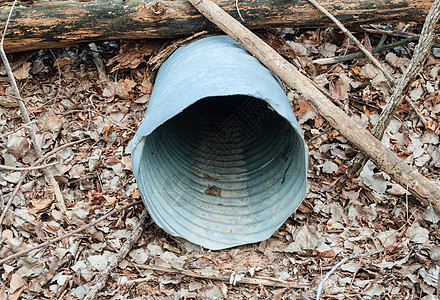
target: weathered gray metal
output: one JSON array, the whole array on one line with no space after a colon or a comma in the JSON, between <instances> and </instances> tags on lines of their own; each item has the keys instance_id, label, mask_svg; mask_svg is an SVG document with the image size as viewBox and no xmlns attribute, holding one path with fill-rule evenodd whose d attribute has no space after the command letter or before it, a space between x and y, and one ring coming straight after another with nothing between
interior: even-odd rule
<instances>
[{"instance_id":1,"label":"weathered gray metal","mask_svg":"<svg viewBox=\"0 0 440 300\"><path fill-rule=\"evenodd\" d=\"M302 134L280 82L273 74L236 42L226 36L213 36L194 42L175 51L161 67L158 73L145 117L132 142L132 165L142 198L156 224L173 236L180 236L203 247L216 250L268 239L295 210L304 198L306 189L307 151Z\"/></svg>"}]
</instances>

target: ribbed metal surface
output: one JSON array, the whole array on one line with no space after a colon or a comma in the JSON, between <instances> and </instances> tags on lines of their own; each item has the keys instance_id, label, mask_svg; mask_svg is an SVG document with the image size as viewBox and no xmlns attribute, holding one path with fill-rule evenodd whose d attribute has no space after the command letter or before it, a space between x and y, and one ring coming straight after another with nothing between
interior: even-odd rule
<instances>
[{"instance_id":1,"label":"ribbed metal surface","mask_svg":"<svg viewBox=\"0 0 440 300\"><path fill-rule=\"evenodd\" d=\"M133 168L142 197L154 221L171 235L179 236L209 249L221 249L267 239L284 222L303 200L306 188L307 152L299 127L294 117L288 100L277 78L229 37L217 36L203 39L177 50L163 65L158 74L145 119L132 142L132 154Z\"/></svg>"}]
</instances>

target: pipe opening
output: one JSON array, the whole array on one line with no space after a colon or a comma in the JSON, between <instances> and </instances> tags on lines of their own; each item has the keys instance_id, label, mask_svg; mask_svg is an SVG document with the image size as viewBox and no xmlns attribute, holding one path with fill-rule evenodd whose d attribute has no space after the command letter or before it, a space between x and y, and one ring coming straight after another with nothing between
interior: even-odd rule
<instances>
[{"instance_id":1,"label":"pipe opening","mask_svg":"<svg viewBox=\"0 0 440 300\"><path fill-rule=\"evenodd\" d=\"M169 233L182 236L190 240L195 240L200 236L213 243L212 249L218 248L218 243L235 245L253 242L269 237L296 208L302 200L296 201L297 194L304 194L305 179L305 152L302 138L293 128L291 124L272 109L265 101L245 95L211 97L200 100L163 124L146 137L142 154L138 183L150 211Z\"/></svg>"}]
</instances>

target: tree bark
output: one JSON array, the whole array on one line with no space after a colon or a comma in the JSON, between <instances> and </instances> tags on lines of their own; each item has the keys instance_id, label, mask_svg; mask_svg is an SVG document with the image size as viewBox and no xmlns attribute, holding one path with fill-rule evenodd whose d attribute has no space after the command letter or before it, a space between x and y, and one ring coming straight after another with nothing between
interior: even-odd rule
<instances>
[{"instance_id":1,"label":"tree bark","mask_svg":"<svg viewBox=\"0 0 440 300\"><path fill-rule=\"evenodd\" d=\"M44 2L34 3L29 6L19 6L14 9L4 45L6 53L47 48L64 47L83 42L118 39L167 38L189 35L202 30L216 30L216 27L206 20L188 1L171 1L149 2L141 0L118 0L100 1L96 0L89 2ZM433 2L432 0L357 0L321 0L320 2L345 25L353 25L371 23L385 23L402 20L406 21L423 21ZM305 0L240 0L237 5L244 20L243 24L249 28L255 29L267 27L322 27L333 26L332 22L325 16L319 13ZM236 19L240 21L235 0L217 0L216 3ZM4 5L0 10L0 24L5 24L10 8Z\"/></svg>"}]
</instances>

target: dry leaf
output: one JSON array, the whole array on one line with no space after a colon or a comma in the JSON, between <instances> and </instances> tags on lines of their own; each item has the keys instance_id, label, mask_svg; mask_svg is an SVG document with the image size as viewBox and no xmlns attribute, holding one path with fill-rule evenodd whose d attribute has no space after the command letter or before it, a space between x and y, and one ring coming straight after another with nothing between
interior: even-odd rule
<instances>
[{"instance_id":1,"label":"dry leaf","mask_svg":"<svg viewBox=\"0 0 440 300\"><path fill-rule=\"evenodd\" d=\"M146 94L136 99L135 102L139 104L143 104L148 103L150 98L150 94Z\"/></svg>"},{"instance_id":2,"label":"dry leaf","mask_svg":"<svg viewBox=\"0 0 440 300\"><path fill-rule=\"evenodd\" d=\"M53 200L54 199L48 198L41 198L37 199L33 199L30 201L33 207L30 211L30 212L34 214L38 213L43 210L47 208L52 204Z\"/></svg>"},{"instance_id":3,"label":"dry leaf","mask_svg":"<svg viewBox=\"0 0 440 300\"><path fill-rule=\"evenodd\" d=\"M39 123L40 128L43 129L43 128L48 132L54 132L58 131L65 121L65 118L61 116L53 114L49 114L51 115L47 116L46 121Z\"/></svg>"},{"instance_id":4,"label":"dry leaf","mask_svg":"<svg viewBox=\"0 0 440 300\"><path fill-rule=\"evenodd\" d=\"M151 94L151 93L153 86L152 82L145 76L139 87L141 93L146 93Z\"/></svg>"},{"instance_id":5,"label":"dry leaf","mask_svg":"<svg viewBox=\"0 0 440 300\"><path fill-rule=\"evenodd\" d=\"M1 286L3 287L0 287L0 300L7 300L7 296L6 292L5 287Z\"/></svg>"},{"instance_id":6,"label":"dry leaf","mask_svg":"<svg viewBox=\"0 0 440 300\"><path fill-rule=\"evenodd\" d=\"M13 238L13 232L11 230L7 229L5 229L2 233L1 237L4 238L6 243L12 238Z\"/></svg>"},{"instance_id":7,"label":"dry leaf","mask_svg":"<svg viewBox=\"0 0 440 300\"><path fill-rule=\"evenodd\" d=\"M66 56L67 57L63 57L56 59L56 60L53 64L54 68L58 68L59 67L61 69L68 65L71 65L72 63L72 59L71 61L70 57Z\"/></svg>"},{"instance_id":8,"label":"dry leaf","mask_svg":"<svg viewBox=\"0 0 440 300\"><path fill-rule=\"evenodd\" d=\"M14 273L12 274L10 282L10 293L13 294L18 291L19 293L17 294L19 295L25 286L26 282L26 278L23 276L22 267ZM18 295L17 297L16 299L18 299Z\"/></svg>"},{"instance_id":9,"label":"dry leaf","mask_svg":"<svg viewBox=\"0 0 440 300\"><path fill-rule=\"evenodd\" d=\"M9 300L17 300L19 299L21 294L24 290L26 287L27 286L23 286L18 290L16 291L11 294L10 295L8 299Z\"/></svg>"},{"instance_id":10,"label":"dry leaf","mask_svg":"<svg viewBox=\"0 0 440 300\"><path fill-rule=\"evenodd\" d=\"M29 72L31 67L31 63L29 62L24 62L20 67L13 71L13 73L14 77L18 80L27 79L29 75Z\"/></svg>"},{"instance_id":11,"label":"dry leaf","mask_svg":"<svg viewBox=\"0 0 440 300\"><path fill-rule=\"evenodd\" d=\"M45 238L47 236L43 229L42 223L39 221L37 221L35 227L35 231L36 235L40 238Z\"/></svg>"},{"instance_id":12,"label":"dry leaf","mask_svg":"<svg viewBox=\"0 0 440 300\"><path fill-rule=\"evenodd\" d=\"M18 104L16 99L15 98L6 96L0 95L0 106L7 107L7 108L14 107L18 107ZM5 93L12 96L13 94L12 88L11 87L7 87Z\"/></svg>"},{"instance_id":13,"label":"dry leaf","mask_svg":"<svg viewBox=\"0 0 440 300\"><path fill-rule=\"evenodd\" d=\"M277 30L273 28L274 29L266 29L258 30L256 33L261 39L274 49L280 54L289 58L293 59L297 56L294 50L278 32Z\"/></svg>"},{"instance_id":14,"label":"dry leaf","mask_svg":"<svg viewBox=\"0 0 440 300\"><path fill-rule=\"evenodd\" d=\"M118 200L117 197L106 195L104 195L105 201L104 205L106 206L110 206L114 205L117 201Z\"/></svg>"},{"instance_id":15,"label":"dry leaf","mask_svg":"<svg viewBox=\"0 0 440 300\"><path fill-rule=\"evenodd\" d=\"M401 67L406 65L409 61L409 59L407 58L400 58L394 53L393 52L389 52L385 57L385 61L395 67Z\"/></svg>"},{"instance_id":16,"label":"dry leaf","mask_svg":"<svg viewBox=\"0 0 440 300\"><path fill-rule=\"evenodd\" d=\"M134 81L130 79L123 79L119 81L120 83L121 88L125 90L127 92L131 92L134 87L135 87L137 83Z\"/></svg>"},{"instance_id":17,"label":"dry leaf","mask_svg":"<svg viewBox=\"0 0 440 300\"><path fill-rule=\"evenodd\" d=\"M129 68L133 69L143 62L147 62L146 61L145 57L150 55L161 45L161 41L151 40L146 41L131 41L126 44L122 45L120 49L120 53L109 60L107 64L108 66L117 61L117 65L112 68L110 72L113 72L120 69Z\"/></svg>"},{"instance_id":18,"label":"dry leaf","mask_svg":"<svg viewBox=\"0 0 440 300\"><path fill-rule=\"evenodd\" d=\"M8 137L7 148L8 152L14 155L14 156L17 160L23 156L28 152L30 148L30 144L26 138L18 134L13 134Z\"/></svg>"},{"instance_id":19,"label":"dry leaf","mask_svg":"<svg viewBox=\"0 0 440 300\"><path fill-rule=\"evenodd\" d=\"M105 270L108 264L108 257L105 255L90 255L87 259L91 266L91 267L97 271L101 272Z\"/></svg>"},{"instance_id":20,"label":"dry leaf","mask_svg":"<svg viewBox=\"0 0 440 300\"><path fill-rule=\"evenodd\" d=\"M320 53L325 57L331 57L335 56L336 50L337 50L337 46L333 44L329 43L325 43L325 44L318 47L319 53Z\"/></svg>"},{"instance_id":21,"label":"dry leaf","mask_svg":"<svg viewBox=\"0 0 440 300\"><path fill-rule=\"evenodd\" d=\"M117 157L113 155L113 156L108 157L106 161L107 164L114 164L122 162Z\"/></svg>"},{"instance_id":22,"label":"dry leaf","mask_svg":"<svg viewBox=\"0 0 440 300\"><path fill-rule=\"evenodd\" d=\"M318 259L325 258L335 258L336 256L335 252L332 250L327 250L329 251L324 251L319 253L317 256Z\"/></svg>"},{"instance_id":23,"label":"dry leaf","mask_svg":"<svg viewBox=\"0 0 440 300\"><path fill-rule=\"evenodd\" d=\"M348 93L350 90L350 84L352 81L349 77L344 74L341 74L335 84L330 84L330 94L335 98L342 101L348 99Z\"/></svg>"},{"instance_id":24,"label":"dry leaf","mask_svg":"<svg viewBox=\"0 0 440 300\"><path fill-rule=\"evenodd\" d=\"M338 171L338 165L333 162L330 160L326 160L322 166L322 171L329 174L334 173L337 171Z\"/></svg>"},{"instance_id":25,"label":"dry leaf","mask_svg":"<svg viewBox=\"0 0 440 300\"><path fill-rule=\"evenodd\" d=\"M213 177L206 173L203 173L203 177L206 179L213 181L216 181L220 178L216 177Z\"/></svg>"},{"instance_id":26,"label":"dry leaf","mask_svg":"<svg viewBox=\"0 0 440 300\"><path fill-rule=\"evenodd\" d=\"M207 189L206 189L204 193L208 195L212 195L214 196L221 197L221 189L215 186L212 186Z\"/></svg>"}]
</instances>

